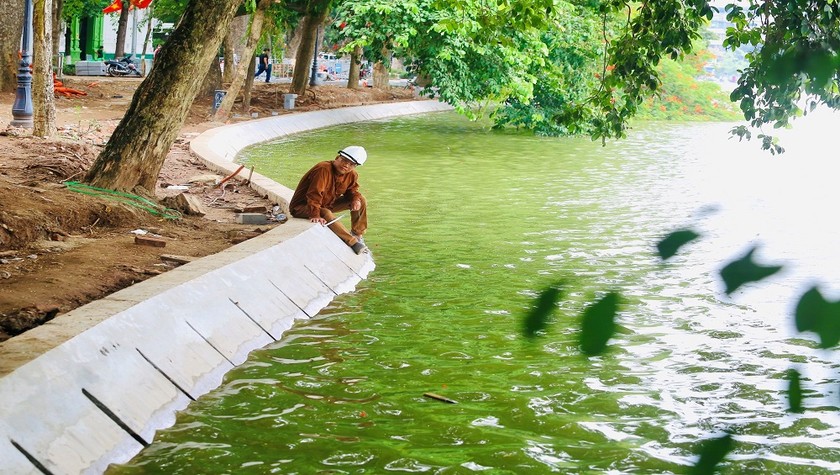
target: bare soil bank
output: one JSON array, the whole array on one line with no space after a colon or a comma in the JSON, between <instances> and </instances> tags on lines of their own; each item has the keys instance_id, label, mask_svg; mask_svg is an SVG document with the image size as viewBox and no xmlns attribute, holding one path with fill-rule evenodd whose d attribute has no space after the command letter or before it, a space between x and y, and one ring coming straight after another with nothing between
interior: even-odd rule
<instances>
[{"instance_id":1,"label":"bare soil bank","mask_svg":"<svg viewBox=\"0 0 840 475\"><path fill-rule=\"evenodd\" d=\"M75 308L180 265L185 260L209 255L282 224L275 222L260 226L236 224L235 213L244 209L270 211L273 203L232 179L223 189L214 184L223 177L214 175L189 154L189 140L201 132L223 124L208 122L212 97L197 99L176 143L171 148L153 194L160 200L184 192L200 200L207 212L204 216L185 216L174 221L115 200L71 191L65 184L82 178L127 109L140 79L68 77L64 79L65 86L87 92L86 97L56 97L59 137L47 140L17 134L14 128L0 134L0 310L0 342L37 326ZM297 101L294 111L283 111L283 97L288 85L257 82L253 91L250 111L231 120L249 120L254 112L260 117L313 110L414 99L412 92L404 89L378 90L367 88L354 90L333 86L315 87ZM0 94L0 127L4 128L10 123L14 94ZM138 229L150 233L152 244L166 243L164 248L135 243ZM188 185L187 191L170 189L169 185Z\"/></svg>"}]
</instances>

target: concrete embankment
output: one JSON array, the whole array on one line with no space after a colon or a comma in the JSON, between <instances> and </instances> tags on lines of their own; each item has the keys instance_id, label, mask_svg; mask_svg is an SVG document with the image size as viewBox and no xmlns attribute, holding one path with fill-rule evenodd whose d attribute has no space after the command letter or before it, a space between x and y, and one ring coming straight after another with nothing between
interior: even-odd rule
<instances>
[{"instance_id":1,"label":"concrete embankment","mask_svg":"<svg viewBox=\"0 0 840 475\"><path fill-rule=\"evenodd\" d=\"M177 411L221 384L224 373L245 361L249 353L279 339L295 320L313 316L339 294L349 292L375 267L369 254L357 256L326 228L301 220L293 219L271 231L222 252L185 265L62 315L46 324L0 344L0 474L55 474L102 473L109 464L125 462L151 442L156 431L172 425ZM418 101L284 115L213 129L194 139L191 149L212 168L224 173L235 170L234 158L245 146L297 132L351 122L450 109L434 101ZM254 187L281 203L289 201L292 190L256 173L251 178Z\"/></svg>"}]
</instances>

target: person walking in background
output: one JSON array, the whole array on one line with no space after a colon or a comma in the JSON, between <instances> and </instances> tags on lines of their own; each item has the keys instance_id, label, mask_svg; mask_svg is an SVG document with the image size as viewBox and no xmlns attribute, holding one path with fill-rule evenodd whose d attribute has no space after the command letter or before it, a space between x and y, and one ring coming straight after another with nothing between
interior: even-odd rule
<instances>
[{"instance_id":1,"label":"person walking in background","mask_svg":"<svg viewBox=\"0 0 840 475\"><path fill-rule=\"evenodd\" d=\"M302 177L289 204L290 213L297 218L308 218L310 222L325 225L329 223L329 228L357 254L368 252L363 237L367 228L366 199L359 193L358 174L355 167L362 165L367 159L366 150L360 146L348 146L338 152L334 160L319 162ZM341 222L337 221L333 212L351 210L351 233L347 230Z\"/></svg>"},{"instance_id":2,"label":"person walking in background","mask_svg":"<svg viewBox=\"0 0 840 475\"><path fill-rule=\"evenodd\" d=\"M266 73L265 83L270 82L271 76L272 66L270 61L269 48L264 48L262 53L259 57L258 69L255 74L255 78L264 72Z\"/></svg>"}]
</instances>

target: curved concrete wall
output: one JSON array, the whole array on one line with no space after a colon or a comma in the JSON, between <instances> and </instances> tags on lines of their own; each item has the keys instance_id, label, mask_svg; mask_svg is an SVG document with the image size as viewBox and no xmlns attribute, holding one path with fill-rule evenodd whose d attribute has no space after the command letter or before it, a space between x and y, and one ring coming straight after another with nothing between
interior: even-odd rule
<instances>
[{"instance_id":1,"label":"curved concrete wall","mask_svg":"<svg viewBox=\"0 0 840 475\"><path fill-rule=\"evenodd\" d=\"M200 396L219 386L225 373L245 361L249 352L279 339L295 320L314 316L338 294L351 291L375 267L369 254L357 256L326 227L295 218L271 231L215 255L200 259L64 314L53 321L0 344L0 474L57 474L102 473L109 464L125 462L151 442L156 431L174 424L175 413ZM224 172L235 171L234 157L245 146L291 133L348 122L450 109L431 100L285 115L209 130L194 140L191 149L212 168ZM280 203L290 200L291 190L255 173L251 183Z\"/></svg>"}]
</instances>

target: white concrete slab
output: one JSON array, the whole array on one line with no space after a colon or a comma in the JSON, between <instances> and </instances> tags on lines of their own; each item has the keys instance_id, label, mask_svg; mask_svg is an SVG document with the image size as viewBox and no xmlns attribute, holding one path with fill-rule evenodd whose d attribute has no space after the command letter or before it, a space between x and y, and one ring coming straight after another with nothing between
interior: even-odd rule
<instances>
[{"instance_id":1,"label":"white concrete slab","mask_svg":"<svg viewBox=\"0 0 840 475\"><path fill-rule=\"evenodd\" d=\"M307 256L302 264L322 282L332 289L336 294L340 294L352 291L361 279L359 275L329 248L327 243L337 240L335 236L328 228L317 226L307 233L308 239L302 239L287 243L294 256ZM352 251L345 245L343 246L352 253Z\"/></svg>"},{"instance_id":2,"label":"white concrete slab","mask_svg":"<svg viewBox=\"0 0 840 475\"><path fill-rule=\"evenodd\" d=\"M322 245L331 252L358 275L361 279L365 279L370 272L375 268L372 251L359 255L357 255L339 239L332 238L332 232L327 228L321 228L314 231L322 235L324 239L321 240Z\"/></svg>"},{"instance_id":3,"label":"white concrete slab","mask_svg":"<svg viewBox=\"0 0 840 475\"><path fill-rule=\"evenodd\" d=\"M52 473L102 473L110 462L125 462L142 448L142 444L133 438L83 394L82 389L90 380L90 375L76 370L80 362L56 348L49 357L37 360L4 378L0 387L0 419L4 423L0 430L4 430L2 441L13 439L35 459ZM63 364L53 364L56 357Z\"/></svg>"},{"instance_id":4,"label":"white concrete slab","mask_svg":"<svg viewBox=\"0 0 840 475\"><path fill-rule=\"evenodd\" d=\"M305 268L303 260L291 254L282 254L275 262L271 269L265 272L269 282L287 297L307 315L311 317L315 315L335 297L336 293Z\"/></svg>"},{"instance_id":5,"label":"white concrete slab","mask_svg":"<svg viewBox=\"0 0 840 475\"><path fill-rule=\"evenodd\" d=\"M250 319L230 301L230 279L221 272L214 272L197 278L173 291L162 294L154 299L165 306L178 309L178 314L171 314L171 318L181 318L196 332L233 364L238 365L244 362L250 352L275 341L266 332Z\"/></svg>"},{"instance_id":6,"label":"white concrete slab","mask_svg":"<svg viewBox=\"0 0 840 475\"><path fill-rule=\"evenodd\" d=\"M230 361L187 324L185 318L173 318L178 312L178 308L169 306L167 302L159 299L146 301L115 317L124 326L140 328L153 328L155 332L150 332L144 337L139 337L131 341L134 350L152 366L161 372L178 388L192 398L198 398L221 384L224 374L234 367Z\"/></svg>"}]
</instances>

